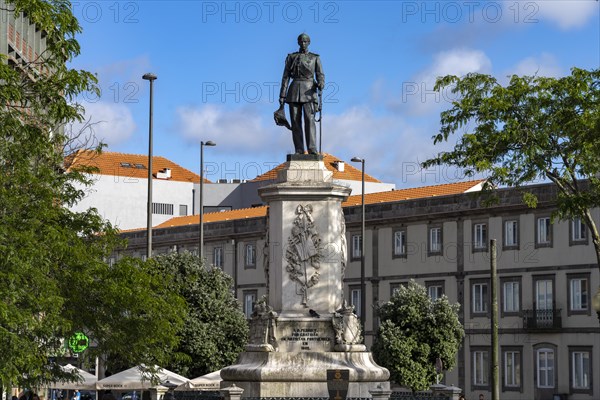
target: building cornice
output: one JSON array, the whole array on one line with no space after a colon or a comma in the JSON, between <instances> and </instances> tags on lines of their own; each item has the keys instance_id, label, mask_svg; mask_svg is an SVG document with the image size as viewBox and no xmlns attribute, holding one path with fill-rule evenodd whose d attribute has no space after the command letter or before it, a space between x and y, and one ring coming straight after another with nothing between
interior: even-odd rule
<instances>
[{"instance_id":1,"label":"building cornice","mask_svg":"<svg viewBox=\"0 0 600 400\"><path fill-rule=\"evenodd\" d=\"M366 205L366 225L371 228L394 225L407 224L425 221L455 221L461 219L470 219L485 216L500 216L517 212L534 212L554 210L557 190L553 183L528 186L521 189L509 188L493 191L498 201L491 205L486 205L484 195L480 192L472 192L450 195L404 200L392 202ZM257 217L205 223L205 240L210 241L233 239L255 238L263 236L266 231L266 217ZM187 240L191 242L198 238L198 225L186 225L153 229L153 240L157 247L173 244L184 244ZM348 230L360 226L361 206L344 206L344 214ZM145 246L146 230L123 232L122 236L129 241L128 249L136 249ZM523 192L529 192L537 196L538 200L537 208L533 209L527 206L522 200Z\"/></svg>"}]
</instances>

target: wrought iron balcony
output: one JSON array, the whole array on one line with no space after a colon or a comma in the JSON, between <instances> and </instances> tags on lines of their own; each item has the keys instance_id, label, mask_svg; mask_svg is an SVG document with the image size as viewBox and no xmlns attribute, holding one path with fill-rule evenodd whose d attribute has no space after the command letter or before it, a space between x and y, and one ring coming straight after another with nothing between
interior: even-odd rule
<instances>
[{"instance_id":1,"label":"wrought iron balcony","mask_svg":"<svg viewBox=\"0 0 600 400\"><path fill-rule=\"evenodd\" d=\"M539 330L556 329L562 327L561 310L553 308L551 309L543 309L523 310L522 314L523 318L523 329L535 329Z\"/></svg>"}]
</instances>

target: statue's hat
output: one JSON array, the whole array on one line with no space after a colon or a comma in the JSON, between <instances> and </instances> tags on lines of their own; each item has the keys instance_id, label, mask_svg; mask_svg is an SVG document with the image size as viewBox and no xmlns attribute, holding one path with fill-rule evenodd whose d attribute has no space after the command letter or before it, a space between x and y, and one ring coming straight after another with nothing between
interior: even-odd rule
<instances>
[{"instance_id":1,"label":"statue's hat","mask_svg":"<svg viewBox=\"0 0 600 400\"><path fill-rule=\"evenodd\" d=\"M284 107L283 103L279 108L279 109L274 112L274 118L276 125L280 126L284 126L290 130L291 130L291 126L289 122L287 121L284 108Z\"/></svg>"}]
</instances>

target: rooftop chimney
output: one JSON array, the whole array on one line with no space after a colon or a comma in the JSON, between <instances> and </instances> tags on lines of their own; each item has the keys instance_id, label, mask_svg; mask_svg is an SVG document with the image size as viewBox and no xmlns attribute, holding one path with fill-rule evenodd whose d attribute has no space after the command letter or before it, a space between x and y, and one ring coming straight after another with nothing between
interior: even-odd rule
<instances>
[{"instance_id":1,"label":"rooftop chimney","mask_svg":"<svg viewBox=\"0 0 600 400\"><path fill-rule=\"evenodd\" d=\"M169 168L165 168L163 169L158 171L156 177L159 179L170 179L171 177L171 169Z\"/></svg>"}]
</instances>

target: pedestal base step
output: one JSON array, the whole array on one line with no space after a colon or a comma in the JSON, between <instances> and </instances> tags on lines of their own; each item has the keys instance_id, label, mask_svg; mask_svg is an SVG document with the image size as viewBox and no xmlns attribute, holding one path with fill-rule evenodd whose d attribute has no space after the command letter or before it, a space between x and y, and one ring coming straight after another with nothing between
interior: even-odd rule
<instances>
[{"instance_id":1,"label":"pedestal base step","mask_svg":"<svg viewBox=\"0 0 600 400\"><path fill-rule=\"evenodd\" d=\"M268 352L246 352L241 354L237 364L221 369L222 388L227 387L233 384L244 389L243 397L328 397L327 376L327 370L348 370L348 397L370 397L369 391L380 386L385 389L389 389L389 371L375 363L370 352L304 352L290 353Z\"/></svg>"}]
</instances>

